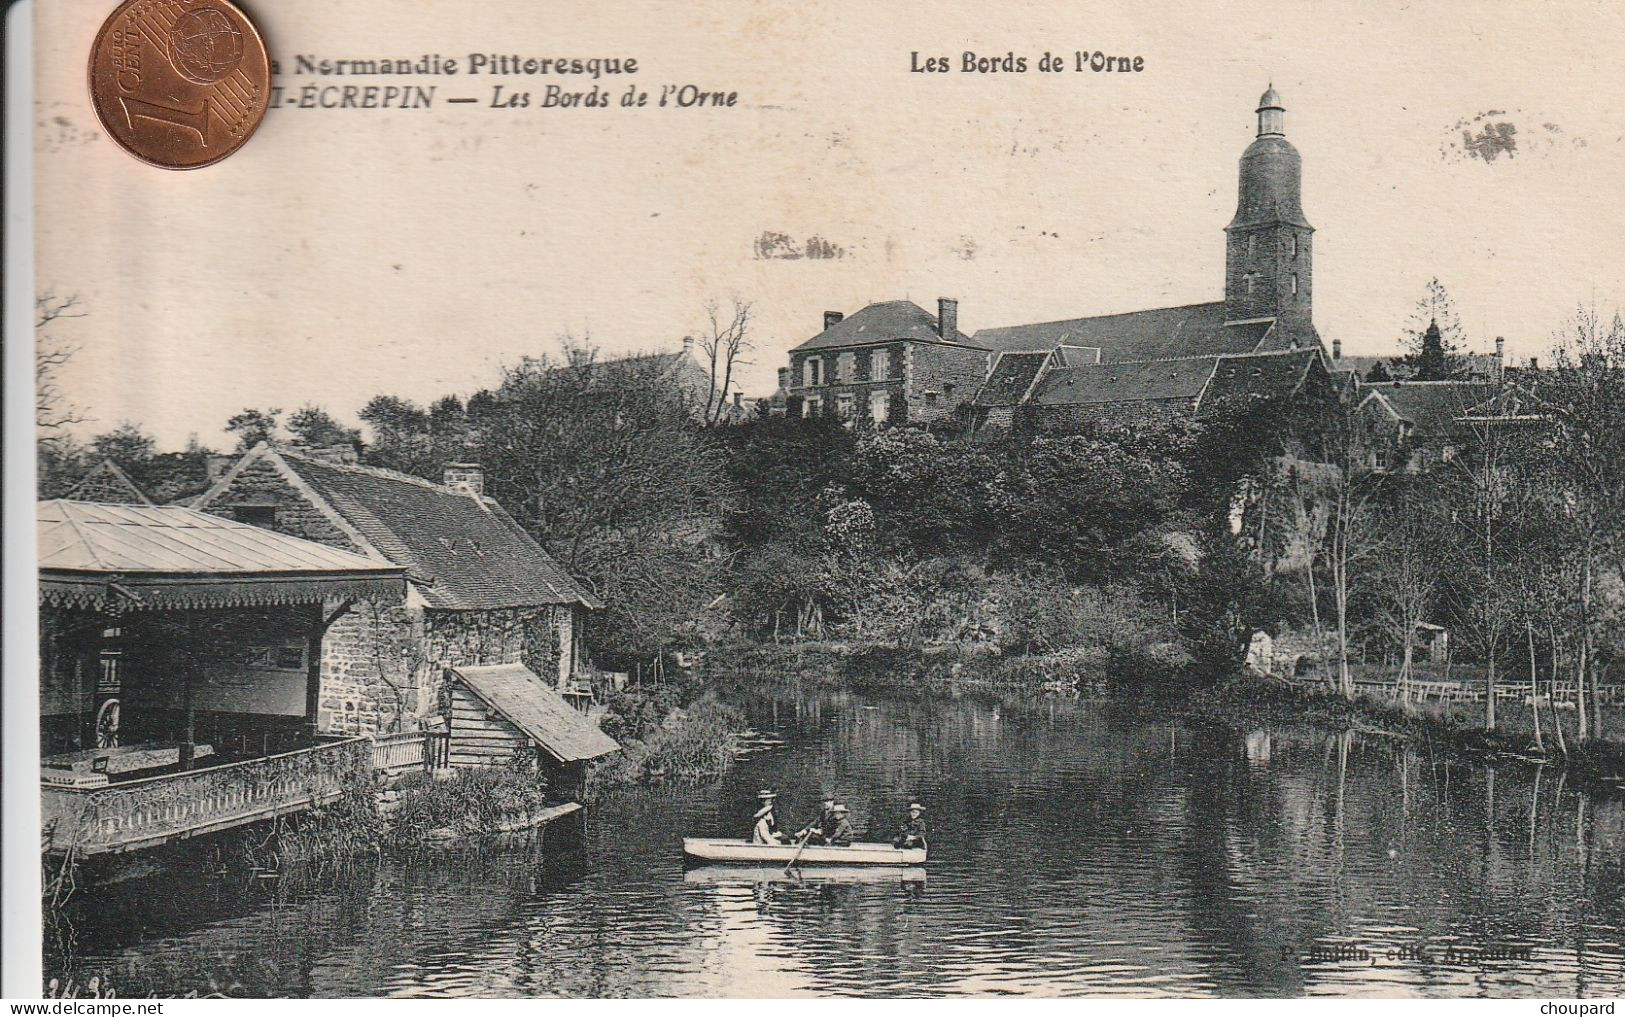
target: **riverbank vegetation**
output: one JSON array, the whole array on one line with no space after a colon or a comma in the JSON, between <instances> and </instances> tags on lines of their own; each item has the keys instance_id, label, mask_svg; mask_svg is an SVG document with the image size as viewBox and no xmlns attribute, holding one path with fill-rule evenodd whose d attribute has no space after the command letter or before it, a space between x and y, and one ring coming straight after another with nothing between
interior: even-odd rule
<instances>
[{"instance_id":1,"label":"riverbank vegetation","mask_svg":"<svg viewBox=\"0 0 1625 1017\"><path fill-rule=\"evenodd\" d=\"M368 436L312 406L288 415L249 408L227 423L243 450L260 440L355 446L363 462L437 479L448 461L479 460L491 493L607 606L589 617L584 638L600 668L639 675L701 654L749 659L753 647L832 647L843 674L899 666L926 676L972 669L985 680L1062 690L1109 685L1131 692L1210 688L1240 670L1256 632L1268 633L1277 650L1254 666L1347 699L1377 696L1413 713L1442 698L1427 680L1471 691L1439 713L1496 732L1527 712L1531 747L1559 754L1615 732L1608 704L1625 635L1625 328L1581 310L1541 371L1525 370L1503 387L1461 387L1450 440L1374 441L1369 388L1345 387L1235 406L1196 422L1179 414L1080 424L1063 434L1034 429L972 433L968 416L879 428L822 417L735 415L682 379L673 354L605 359L586 341L566 340L562 358L525 358L485 390L424 405L383 393L359 414ZM607 721L632 748L615 767L644 777L704 772L726 764L728 721L693 696L671 703L656 696L633 707L613 704ZM163 459L134 424L79 447L55 434L43 482L60 486L101 457L177 489L200 447ZM1454 376L1444 347L1406 361L1421 386ZM1526 699L1544 710L1538 733Z\"/></svg>"},{"instance_id":2,"label":"riverbank vegetation","mask_svg":"<svg viewBox=\"0 0 1625 1017\"><path fill-rule=\"evenodd\" d=\"M619 785L670 780L695 780L724 773L741 753L739 734L747 726L743 713L692 681L645 686L616 693L609 701L600 726L621 744L621 751L596 766L589 775L588 797Z\"/></svg>"}]
</instances>

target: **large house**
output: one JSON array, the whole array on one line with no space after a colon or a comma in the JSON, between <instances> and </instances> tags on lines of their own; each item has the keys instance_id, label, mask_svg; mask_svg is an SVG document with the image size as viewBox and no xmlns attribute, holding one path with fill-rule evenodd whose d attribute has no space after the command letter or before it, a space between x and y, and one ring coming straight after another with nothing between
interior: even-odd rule
<instances>
[{"instance_id":1,"label":"large house","mask_svg":"<svg viewBox=\"0 0 1625 1017\"><path fill-rule=\"evenodd\" d=\"M571 690L571 678L585 664L579 634L584 613L600 607L496 501L484 494L482 470L471 464L448 465L442 483L354 463L352 455L327 458L262 443L243 457L193 504L199 510L309 540L404 569L407 587L404 603L347 611L333 621L323 645L316 725L325 734L357 734L408 729L421 720L445 716L459 680L452 670L519 663L533 675L536 697L551 699Z\"/></svg>"},{"instance_id":2,"label":"large house","mask_svg":"<svg viewBox=\"0 0 1625 1017\"><path fill-rule=\"evenodd\" d=\"M848 316L838 311L825 312L822 331L791 350L789 370L780 377L788 412L805 416L836 415L845 420L864 418L877 423L924 422L942 418L969 401L986 376L988 349L970 340L958 328L957 300L942 298L935 317L909 300L873 303Z\"/></svg>"},{"instance_id":3,"label":"large house","mask_svg":"<svg viewBox=\"0 0 1625 1017\"><path fill-rule=\"evenodd\" d=\"M1010 427L1021 421L1036 427L1068 427L1090 419L1131 420L1168 415L1199 417L1297 393L1330 394L1330 369L1312 318L1312 229L1301 207L1301 159L1284 132L1284 106L1272 87L1259 100L1256 137L1240 158L1237 211L1227 227L1224 299L1205 303L984 329L974 333L969 344L992 351L990 369L973 402L981 426Z\"/></svg>"}]
</instances>

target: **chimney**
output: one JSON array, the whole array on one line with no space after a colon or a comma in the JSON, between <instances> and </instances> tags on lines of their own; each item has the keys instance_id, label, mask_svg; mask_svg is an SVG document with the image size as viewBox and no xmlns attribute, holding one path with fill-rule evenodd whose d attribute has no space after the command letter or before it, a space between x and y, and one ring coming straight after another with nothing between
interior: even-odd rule
<instances>
[{"instance_id":1,"label":"chimney","mask_svg":"<svg viewBox=\"0 0 1625 1017\"><path fill-rule=\"evenodd\" d=\"M1533 372L1539 370L1537 357L1531 355L1528 359L1528 369Z\"/></svg>"},{"instance_id":2,"label":"chimney","mask_svg":"<svg viewBox=\"0 0 1625 1017\"><path fill-rule=\"evenodd\" d=\"M825 311L823 315L824 330L827 330L844 319L844 312L837 311Z\"/></svg>"},{"instance_id":3,"label":"chimney","mask_svg":"<svg viewBox=\"0 0 1625 1017\"><path fill-rule=\"evenodd\" d=\"M360 461L354 446L349 444L334 444L336 445L314 447L310 446L298 447L298 451L307 458L318 461L338 465L355 465Z\"/></svg>"},{"instance_id":4,"label":"chimney","mask_svg":"<svg viewBox=\"0 0 1625 1017\"><path fill-rule=\"evenodd\" d=\"M742 393L737 391L733 393L733 404L736 409L742 409Z\"/></svg>"},{"instance_id":5,"label":"chimney","mask_svg":"<svg viewBox=\"0 0 1625 1017\"><path fill-rule=\"evenodd\" d=\"M1496 358L1498 362L1504 363L1505 359L1505 341L1504 337L1498 336L1495 341L1495 350Z\"/></svg>"},{"instance_id":6,"label":"chimney","mask_svg":"<svg viewBox=\"0 0 1625 1017\"><path fill-rule=\"evenodd\" d=\"M684 336L682 342L682 349L685 354L692 354L695 343L693 336Z\"/></svg>"},{"instance_id":7,"label":"chimney","mask_svg":"<svg viewBox=\"0 0 1625 1017\"><path fill-rule=\"evenodd\" d=\"M957 300L950 298L939 298L938 305L938 333L941 338L950 342L956 341L958 329L957 318Z\"/></svg>"},{"instance_id":8,"label":"chimney","mask_svg":"<svg viewBox=\"0 0 1625 1017\"><path fill-rule=\"evenodd\" d=\"M483 468L480 464L465 462L447 463L443 472L443 486L453 490L471 494L477 497L483 496Z\"/></svg>"},{"instance_id":9,"label":"chimney","mask_svg":"<svg viewBox=\"0 0 1625 1017\"><path fill-rule=\"evenodd\" d=\"M789 386L789 367L778 367L778 388L782 391L787 391Z\"/></svg>"},{"instance_id":10,"label":"chimney","mask_svg":"<svg viewBox=\"0 0 1625 1017\"><path fill-rule=\"evenodd\" d=\"M1335 362L1341 359L1341 340L1334 338L1332 342L1332 358Z\"/></svg>"}]
</instances>

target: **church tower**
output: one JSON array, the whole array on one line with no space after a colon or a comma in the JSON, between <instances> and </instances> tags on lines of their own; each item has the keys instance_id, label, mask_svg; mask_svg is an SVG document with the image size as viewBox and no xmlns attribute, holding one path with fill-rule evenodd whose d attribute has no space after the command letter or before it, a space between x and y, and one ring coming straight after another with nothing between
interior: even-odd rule
<instances>
[{"instance_id":1,"label":"church tower","mask_svg":"<svg viewBox=\"0 0 1625 1017\"><path fill-rule=\"evenodd\" d=\"M1238 208L1227 230L1225 303L1227 321L1277 318L1278 346L1307 346L1319 341L1312 322L1312 229L1301 208L1301 159L1284 134L1284 108L1272 85L1259 101L1257 136L1240 159Z\"/></svg>"}]
</instances>

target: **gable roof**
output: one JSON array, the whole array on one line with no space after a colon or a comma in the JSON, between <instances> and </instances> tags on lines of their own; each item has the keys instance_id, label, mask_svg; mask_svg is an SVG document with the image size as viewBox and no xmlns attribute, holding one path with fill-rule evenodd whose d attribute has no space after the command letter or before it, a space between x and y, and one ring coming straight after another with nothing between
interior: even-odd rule
<instances>
[{"instance_id":1,"label":"gable roof","mask_svg":"<svg viewBox=\"0 0 1625 1017\"><path fill-rule=\"evenodd\" d=\"M1318 349L1309 348L1276 352L1223 357L1219 358L1208 386L1202 394L1197 410L1199 416L1238 410L1247 404L1290 396L1300 388L1322 358Z\"/></svg>"},{"instance_id":2,"label":"gable roof","mask_svg":"<svg viewBox=\"0 0 1625 1017\"><path fill-rule=\"evenodd\" d=\"M1486 383L1445 381L1431 382L1402 381L1381 383L1366 383L1365 388L1380 393L1403 418L1411 422L1414 436L1425 438L1447 435L1455 429L1457 418L1467 414L1469 410L1490 398L1494 393L1494 387Z\"/></svg>"},{"instance_id":3,"label":"gable roof","mask_svg":"<svg viewBox=\"0 0 1625 1017\"><path fill-rule=\"evenodd\" d=\"M97 606L117 592L143 607L203 607L301 603L339 594L397 601L405 594L400 567L306 540L186 508L106 504L58 499L38 503L36 518L41 591L53 602Z\"/></svg>"},{"instance_id":4,"label":"gable roof","mask_svg":"<svg viewBox=\"0 0 1625 1017\"><path fill-rule=\"evenodd\" d=\"M938 333L937 318L907 299L870 304L795 347L791 352L858 346L899 339L949 345ZM987 348L956 329L950 343L978 348Z\"/></svg>"},{"instance_id":5,"label":"gable roof","mask_svg":"<svg viewBox=\"0 0 1625 1017\"><path fill-rule=\"evenodd\" d=\"M195 503L201 508L229 486L246 463L255 458L272 458L319 506L337 515L376 555L404 568L429 607L453 610L475 610L555 604L578 604L595 609L603 604L580 587L536 541L492 498L480 497L405 474L378 468L327 462L261 444Z\"/></svg>"},{"instance_id":6,"label":"gable roof","mask_svg":"<svg viewBox=\"0 0 1625 1017\"><path fill-rule=\"evenodd\" d=\"M994 366L973 400L975 405L987 407L1018 405L1023 401L1052 355L1048 352L1008 352L997 354Z\"/></svg>"},{"instance_id":7,"label":"gable roof","mask_svg":"<svg viewBox=\"0 0 1625 1017\"><path fill-rule=\"evenodd\" d=\"M973 344L995 350L1016 351L1050 350L1062 345L1099 348L1102 363L1121 363L1252 352L1260 347L1273 327L1273 318L1226 325L1224 301L980 330L971 340Z\"/></svg>"},{"instance_id":8,"label":"gable roof","mask_svg":"<svg viewBox=\"0 0 1625 1017\"><path fill-rule=\"evenodd\" d=\"M63 497L68 500L114 504L130 504L148 506L153 504L128 475L110 458L104 458L72 487Z\"/></svg>"},{"instance_id":9,"label":"gable roof","mask_svg":"<svg viewBox=\"0 0 1625 1017\"><path fill-rule=\"evenodd\" d=\"M1218 357L1195 357L1151 362L1115 363L1077 367L1056 368L1048 372L1033 392L1030 401L1039 406L1075 405L1178 400L1196 401L1213 373Z\"/></svg>"},{"instance_id":10,"label":"gable roof","mask_svg":"<svg viewBox=\"0 0 1625 1017\"><path fill-rule=\"evenodd\" d=\"M558 762L567 763L594 759L618 751L621 746L573 708L554 690L521 663L456 667L451 670L480 700L537 743Z\"/></svg>"}]
</instances>

